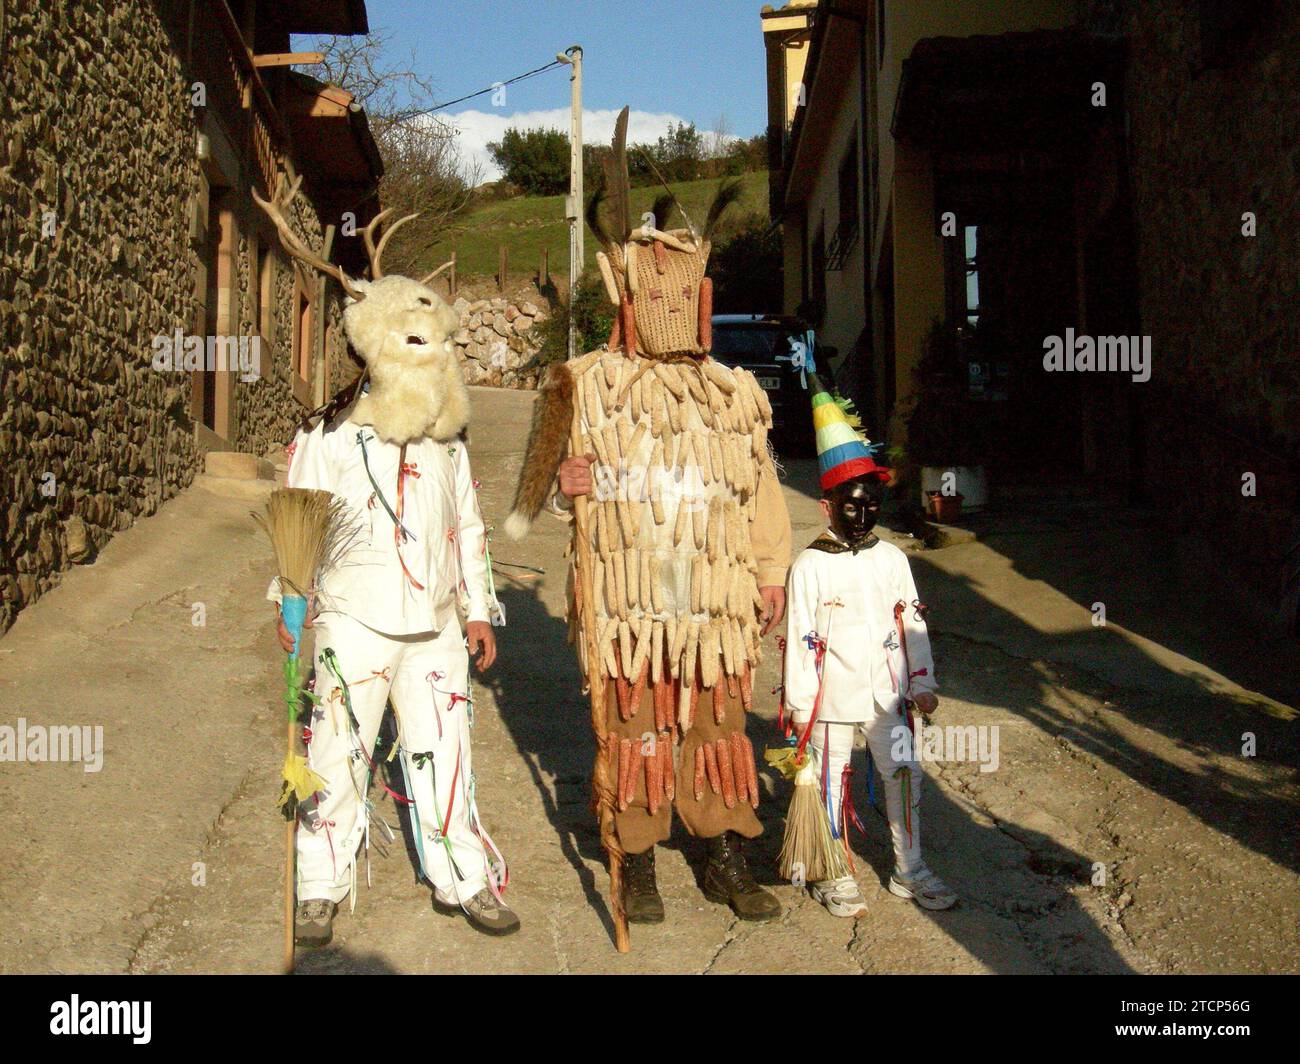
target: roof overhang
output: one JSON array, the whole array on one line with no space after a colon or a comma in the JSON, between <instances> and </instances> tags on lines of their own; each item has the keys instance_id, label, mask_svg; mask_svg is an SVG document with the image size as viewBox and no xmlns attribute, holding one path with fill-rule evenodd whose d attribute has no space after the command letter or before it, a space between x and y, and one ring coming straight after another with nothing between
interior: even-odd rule
<instances>
[{"instance_id":1,"label":"roof overhang","mask_svg":"<svg viewBox=\"0 0 1300 1064\"><path fill-rule=\"evenodd\" d=\"M760 13L762 32L767 33L803 30L807 28L816 12L818 0L797 0L777 9L765 4Z\"/></svg>"},{"instance_id":2,"label":"roof overhang","mask_svg":"<svg viewBox=\"0 0 1300 1064\"><path fill-rule=\"evenodd\" d=\"M275 4L259 5L258 18L268 29L293 34L362 35L369 33L365 0L277 0Z\"/></svg>"},{"instance_id":3,"label":"roof overhang","mask_svg":"<svg viewBox=\"0 0 1300 1064\"><path fill-rule=\"evenodd\" d=\"M1081 143L1080 134L1123 113L1123 80L1125 53L1123 40L1066 29L1009 33L993 36L942 37L919 40L904 63L891 129L894 138L926 148L959 151L1055 149ZM1104 83L1107 96L1105 106L1093 106L1094 84Z\"/></svg>"},{"instance_id":4,"label":"roof overhang","mask_svg":"<svg viewBox=\"0 0 1300 1064\"><path fill-rule=\"evenodd\" d=\"M289 71L283 98L282 115L292 140L295 164L306 177L323 214L336 218L346 211L353 212L359 224L364 224L379 208L375 192L384 169L381 157L364 111L356 106L353 95L336 86L331 86L298 71Z\"/></svg>"},{"instance_id":5,"label":"roof overhang","mask_svg":"<svg viewBox=\"0 0 1300 1064\"><path fill-rule=\"evenodd\" d=\"M819 172L833 132L833 123L823 117L832 115L852 79L843 75L847 70L856 72L860 59L863 20L868 17L869 0L838 0L834 4L815 9L810 49L804 73L804 102L796 111L792 124L786 170L785 207L791 209L806 198Z\"/></svg>"}]
</instances>

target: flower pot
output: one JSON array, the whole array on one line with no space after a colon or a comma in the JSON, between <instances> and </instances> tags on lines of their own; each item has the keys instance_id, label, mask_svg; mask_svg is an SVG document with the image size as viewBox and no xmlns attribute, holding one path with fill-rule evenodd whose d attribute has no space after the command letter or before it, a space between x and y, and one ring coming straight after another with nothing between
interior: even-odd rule
<instances>
[{"instance_id":1,"label":"flower pot","mask_svg":"<svg viewBox=\"0 0 1300 1064\"><path fill-rule=\"evenodd\" d=\"M960 493L953 495L945 495L938 491L931 491L928 496L928 511L936 522L943 524L949 523L960 516L962 512L964 496Z\"/></svg>"},{"instance_id":2,"label":"flower pot","mask_svg":"<svg viewBox=\"0 0 1300 1064\"><path fill-rule=\"evenodd\" d=\"M923 466L921 473L921 492L922 502L927 508L930 494L937 491L942 493L947 484L951 484L952 490L964 497L963 511L967 513L981 512L987 503L988 493L985 467L980 466ZM953 474L949 480L945 480L945 474Z\"/></svg>"}]
</instances>

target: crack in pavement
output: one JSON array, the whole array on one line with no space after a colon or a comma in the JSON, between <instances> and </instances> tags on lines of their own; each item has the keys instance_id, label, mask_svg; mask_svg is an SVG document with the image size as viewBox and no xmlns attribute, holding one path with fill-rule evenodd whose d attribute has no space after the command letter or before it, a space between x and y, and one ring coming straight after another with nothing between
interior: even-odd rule
<instances>
[{"instance_id":1,"label":"crack in pavement","mask_svg":"<svg viewBox=\"0 0 1300 1064\"><path fill-rule=\"evenodd\" d=\"M709 974L721 956L740 936L737 928L741 921L733 912L730 922L724 933L724 939L718 946L704 968L696 974L703 975Z\"/></svg>"},{"instance_id":2,"label":"crack in pavement","mask_svg":"<svg viewBox=\"0 0 1300 1064\"><path fill-rule=\"evenodd\" d=\"M561 945L561 937L558 916L553 910L550 914L550 920L552 943L556 958L556 974L566 975L570 973L568 961Z\"/></svg>"},{"instance_id":3,"label":"crack in pavement","mask_svg":"<svg viewBox=\"0 0 1300 1064\"><path fill-rule=\"evenodd\" d=\"M162 929L168 926L168 917L175 917L186 902L179 889L172 893L165 886L147 908L140 913L131 917L130 922L142 921L154 914L157 918L150 924L142 928L134 944L130 947L125 968L126 974L139 974L144 970L140 966L140 954L154 937L162 934ZM234 791L224 803L206 830L204 843L200 853L200 861L205 861L213 848L226 833L221 824L227 812L239 801L246 797L250 786L259 774L259 769L249 769L241 779ZM175 930L173 926L166 937L174 937Z\"/></svg>"}]
</instances>

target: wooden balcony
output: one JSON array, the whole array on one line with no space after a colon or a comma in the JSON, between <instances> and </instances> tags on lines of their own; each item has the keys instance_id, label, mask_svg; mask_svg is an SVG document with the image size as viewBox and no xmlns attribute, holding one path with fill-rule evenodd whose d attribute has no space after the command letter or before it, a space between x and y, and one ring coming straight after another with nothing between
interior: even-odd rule
<instances>
[{"instance_id":1,"label":"wooden balcony","mask_svg":"<svg viewBox=\"0 0 1300 1064\"><path fill-rule=\"evenodd\" d=\"M292 142L288 131L269 94L237 25L224 0L194 5L192 37L194 44L191 60L192 77L205 85L208 108L217 116L251 175L255 175L264 195L273 194L285 159L291 155Z\"/></svg>"}]
</instances>

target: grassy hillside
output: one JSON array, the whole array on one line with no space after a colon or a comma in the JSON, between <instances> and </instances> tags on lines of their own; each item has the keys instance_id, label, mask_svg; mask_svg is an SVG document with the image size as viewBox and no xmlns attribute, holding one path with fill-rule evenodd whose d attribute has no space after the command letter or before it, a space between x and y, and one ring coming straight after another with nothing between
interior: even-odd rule
<instances>
[{"instance_id":1,"label":"grassy hillside","mask_svg":"<svg viewBox=\"0 0 1300 1064\"><path fill-rule=\"evenodd\" d=\"M457 272L460 277L496 274L499 247L504 244L508 250L510 275L520 277L537 273L543 246L549 249L550 272L559 279L568 276L568 226L564 219L564 196L523 197L486 204L461 218L453 231L439 241L429 259L431 265L447 260L454 244L457 256ZM767 172L742 174L743 193L739 202L728 211L730 223L750 213L767 217ZM672 190L697 225L702 225L718 183L718 179L677 183ZM649 210L662 187L647 186L631 190L631 204L634 216ZM588 228L585 239L586 265L595 266L594 256L599 247ZM676 214L670 225L677 228L683 224Z\"/></svg>"}]
</instances>

